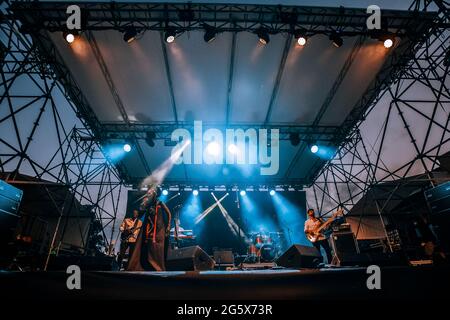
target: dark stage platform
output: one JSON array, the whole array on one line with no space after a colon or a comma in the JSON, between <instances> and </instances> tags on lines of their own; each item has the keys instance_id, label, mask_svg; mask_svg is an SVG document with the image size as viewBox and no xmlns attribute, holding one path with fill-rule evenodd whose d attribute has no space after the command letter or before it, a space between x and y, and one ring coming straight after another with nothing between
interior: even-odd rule
<instances>
[{"instance_id":1,"label":"dark stage platform","mask_svg":"<svg viewBox=\"0 0 450 320\"><path fill-rule=\"evenodd\" d=\"M67 290L66 285L67 274L63 272L38 272L34 273L0 272L1 295L11 299L143 299L227 300L244 299L254 300L277 299L329 300L403 299L445 299L449 298L443 294L450 284L450 267L390 267L381 269L381 290L368 290L366 284L368 276L365 268L338 268L314 270L289 270L227 271L185 272L82 272L81 290Z\"/></svg>"}]
</instances>

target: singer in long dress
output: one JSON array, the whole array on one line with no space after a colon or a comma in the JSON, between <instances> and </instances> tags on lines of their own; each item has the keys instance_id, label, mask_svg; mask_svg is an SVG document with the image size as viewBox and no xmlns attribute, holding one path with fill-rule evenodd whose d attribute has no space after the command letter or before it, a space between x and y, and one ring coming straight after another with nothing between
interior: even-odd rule
<instances>
[{"instance_id":1,"label":"singer in long dress","mask_svg":"<svg viewBox=\"0 0 450 320\"><path fill-rule=\"evenodd\" d=\"M166 271L165 263L167 258L167 252L169 244L171 213L167 206L158 199L158 192L156 188L150 188L146 195L143 199L140 208L141 213L143 216L143 223L141 229L137 238L135 248L128 264L127 271Z\"/></svg>"}]
</instances>

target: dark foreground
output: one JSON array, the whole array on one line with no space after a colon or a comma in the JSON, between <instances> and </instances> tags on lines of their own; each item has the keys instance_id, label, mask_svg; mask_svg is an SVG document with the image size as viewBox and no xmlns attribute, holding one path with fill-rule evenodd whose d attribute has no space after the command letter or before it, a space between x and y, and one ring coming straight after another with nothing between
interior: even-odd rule
<instances>
[{"instance_id":1,"label":"dark foreground","mask_svg":"<svg viewBox=\"0 0 450 320\"><path fill-rule=\"evenodd\" d=\"M199 299L218 299L222 300L247 299L253 300L270 299L299 299L316 300L331 299L423 299L446 298L443 296L450 284L450 267L431 267L387 267L381 269L381 290L369 290L366 283L368 276L365 268L350 268L305 270L219 271L197 272L95 272L83 271L81 278L81 290L68 290L66 286L67 274L63 272L38 272L34 273L0 272L1 296L11 299L65 299L69 298L92 299L178 299L182 300Z\"/></svg>"}]
</instances>

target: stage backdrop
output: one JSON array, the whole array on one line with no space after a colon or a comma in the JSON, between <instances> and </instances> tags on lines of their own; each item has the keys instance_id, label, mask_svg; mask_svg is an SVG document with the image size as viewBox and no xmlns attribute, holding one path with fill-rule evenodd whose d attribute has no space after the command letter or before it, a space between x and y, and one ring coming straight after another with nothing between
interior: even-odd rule
<instances>
[{"instance_id":1,"label":"stage backdrop","mask_svg":"<svg viewBox=\"0 0 450 320\"><path fill-rule=\"evenodd\" d=\"M304 235L303 230L306 213L305 205L306 201L305 192L301 191L287 192L277 192L272 196L266 191L247 191L245 196L241 196L239 192L233 191L202 191L196 196L190 191L181 191L177 197L178 192L170 192L165 196L161 196L161 200L165 201L174 215L178 212L183 229L192 229L197 237L197 243L211 255L214 248L231 248L234 252L245 253L247 249L244 237L251 232L282 232L283 247L286 248L292 244L311 245ZM127 217L132 213L130 212L140 204L138 200L144 193L139 191L128 191ZM225 198L220 202L222 209L218 204L198 222L196 221L205 211L216 203L214 196L218 199ZM180 204L181 208L177 209Z\"/></svg>"}]
</instances>

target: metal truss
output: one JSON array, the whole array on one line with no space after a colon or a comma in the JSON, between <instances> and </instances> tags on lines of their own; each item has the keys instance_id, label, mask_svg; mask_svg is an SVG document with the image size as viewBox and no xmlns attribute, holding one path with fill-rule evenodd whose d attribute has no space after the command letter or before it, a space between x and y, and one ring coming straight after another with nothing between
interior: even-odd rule
<instances>
[{"instance_id":1,"label":"metal truss","mask_svg":"<svg viewBox=\"0 0 450 320\"><path fill-rule=\"evenodd\" d=\"M314 184L307 189L308 204L326 216L339 205L343 205L349 211L372 187L381 186L385 183L395 184L390 196L382 203L377 203L378 210L375 214L379 215L381 219L387 212L386 205L397 190L405 185L420 181L432 186L442 182L435 172L439 165L438 157L450 150L450 77L449 72L450 30L442 27L450 21L450 4L445 1L414 1L409 10L426 10L435 4L439 10L439 14L431 30L431 35L420 46L416 53L399 72L394 82L383 89L363 115L362 119L347 136L347 141L341 145L332 161L328 162L314 179Z\"/></svg>"},{"instance_id":2,"label":"metal truss","mask_svg":"<svg viewBox=\"0 0 450 320\"><path fill-rule=\"evenodd\" d=\"M147 30L166 30L171 28L179 32L205 29L205 24L215 28L219 32L238 32L245 31L254 32L262 28L271 33L292 32L296 29L304 30L309 34L329 34L336 31L345 36L352 36L360 34L367 34L366 20L368 16L365 9L291 6L272 5L230 4L163 3L89 3L77 2L83 11L85 22L82 30L104 30L111 29L124 31L130 24L140 31ZM67 2L43 2L35 3L27 1L17 1L12 4L12 9L17 18L31 23L27 26L33 29L41 28L51 31L60 31L65 30ZM412 31L409 27L412 17L407 13L399 11L385 11L385 29L395 29L395 33L400 36ZM420 11L420 18L425 23L434 16ZM24 20L24 15L29 18Z\"/></svg>"},{"instance_id":3,"label":"metal truss","mask_svg":"<svg viewBox=\"0 0 450 320\"><path fill-rule=\"evenodd\" d=\"M0 166L0 172L7 174L9 182L14 182L23 174L36 178L57 183L69 188L75 199L83 205L89 206L102 226L101 231L105 245L108 249L113 241L114 228L117 215L124 205L120 201L124 186L123 181L116 167L104 157L99 142L82 117L74 121L79 114L73 102L66 98L67 92L45 59L39 54L34 43L19 32L19 25L14 20L2 19L0 33L1 54L0 83ZM49 252L60 244L53 241ZM61 216L69 208L58 208Z\"/></svg>"},{"instance_id":4,"label":"metal truss","mask_svg":"<svg viewBox=\"0 0 450 320\"><path fill-rule=\"evenodd\" d=\"M216 123L204 122L201 127L205 130L209 128L240 129L244 130L251 129L267 129L269 132L273 129L279 129L280 140L289 140L292 134L298 134L300 141L327 141L331 142L335 141L337 135L340 129L338 126L327 126L291 125L271 123L269 124L238 124L230 123L226 125L222 123ZM171 134L175 129L182 128L190 131L194 130L194 122L171 122L165 121L163 122L153 122L150 124L141 124L137 123L127 124L120 123L114 124L110 124L106 123L102 125L103 130L102 132L104 139L129 139L136 136L139 139L145 139L147 133L151 132L155 134L155 139L159 139L163 140L170 139Z\"/></svg>"}]
</instances>

